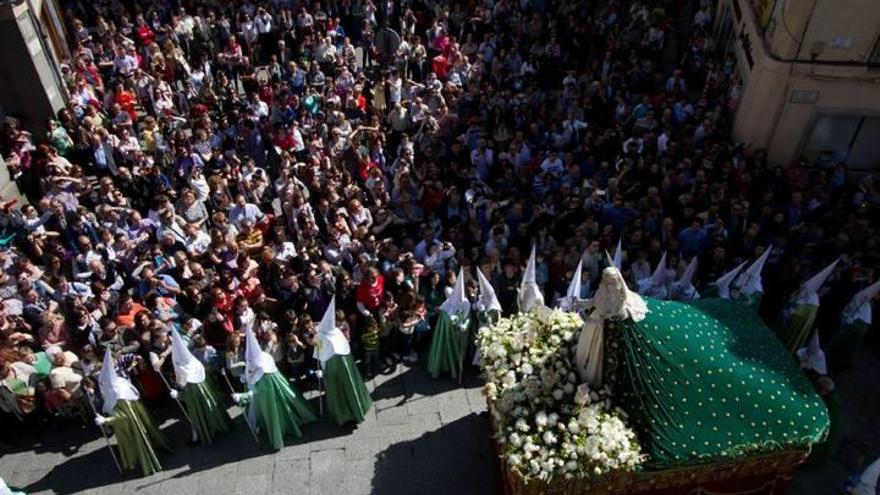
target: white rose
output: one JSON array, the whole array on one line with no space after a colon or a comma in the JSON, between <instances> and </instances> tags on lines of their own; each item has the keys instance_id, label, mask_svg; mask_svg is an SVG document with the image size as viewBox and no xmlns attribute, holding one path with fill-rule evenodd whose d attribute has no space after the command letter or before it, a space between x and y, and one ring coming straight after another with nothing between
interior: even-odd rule
<instances>
[{"instance_id":1,"label":"white rose","mask_svg":"<svg viewBox=\"0 0 880 495\"><path fill-rule=\"evenodd\" d=\"M522 439L518 433L515 432L510 434L508 438L508 442L515 447L519 448L522 444Z\"/></svg>"},{"instance_id":2,"label":"white rose","mask_svg":"<svg viewBox=\"0 0 880 495\"><path fill-rule=\"evenodd\" d=\"M557 437L550 431L546 431L542 436L542 440L543 440L545 444L551 445L555 443L557 439Z\"/></svg>"},{"instance_id":3,"label":"white rose","mask_svg":"<svg viewBox=\"0 0 880 495\"><path fill-rule=\"evenodd\" d=\"M505 388L509 387L513 387L516 383L516 376L513 371L509 371L503 376L502 383Z\"/></svg>"},{"instance_id":4,"label":"white rose","mask_svg":"<svg viewBox=\"0 0 880 495\"><path fill-rule=\"evenodd\" d=\"M555 389L552 393L553 397L556 401L561 401L564 395L564 394L563 390L559 389Z\"/></svg>"},{"instance_id":5,"label":"white rose","mask_svg":"<svg viewBox=\"0 0 880 495\"><path fill-rule=\"evenodd\" d=\"M509 465L513 467L519 466L521 463L521 459L519 455L515 454L510 454L512 455L509 455L507 460Z\"/></svg>"},{"instance_id":6,"label":"white rose","mask_svg":"<svg viewBox=\"0 0 880 495\"><path fill-rule=\"evenodd\" d=\"M536 414L535 419L535 423L538 428L542 429L547 426L548 420L548 415L543 411L541 411Z\"/></svg>"}]
</instances>

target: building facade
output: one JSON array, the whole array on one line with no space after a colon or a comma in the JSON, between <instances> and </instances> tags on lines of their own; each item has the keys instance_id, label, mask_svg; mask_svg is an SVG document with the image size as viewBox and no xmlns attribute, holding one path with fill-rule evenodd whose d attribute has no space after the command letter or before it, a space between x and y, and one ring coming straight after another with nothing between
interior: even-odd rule
<instances>
[{"instance_id":1,"label":"building facade","mask_svg":"<svg viewBox=\"0 0 880 495\"><path fill-rule=\"evenodd\" d=\"M736 112L733 131L734 139L754 149L766 148L770 162L786 166L802 157L819 166L831 167L844 161L852 171L867 173L880 171L880 4L875 0L719 0L713 38L735 58L740 84L735 90Z\"/></svg>"},{"instance_id":2,"label":"building facade","mask_svg":"<svg viewBox=\"0 0 880 495\"><path fill-rule=\"evenodd\" d=\"M20 120L24 128L37 135L46 131L48 119L54 116L65 104L66 96L60 69L60 61L67 57L67 47L61 13L56 0L0 0L0 62L0 117L12 116Z\"/></svg>"}]
</instances>

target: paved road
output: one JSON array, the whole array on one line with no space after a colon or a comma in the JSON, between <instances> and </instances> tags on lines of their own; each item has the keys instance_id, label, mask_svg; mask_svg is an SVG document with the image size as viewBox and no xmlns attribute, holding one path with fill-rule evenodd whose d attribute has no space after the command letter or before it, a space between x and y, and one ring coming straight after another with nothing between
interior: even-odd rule
<instances>
[{"instance_id":1,"label":"paved road","mask_svg":"<svg viewBox=\"0 0 880 495\"><path fill-rule=\"evenodd\" d=\"M25 487L29 493L138 494L239 494L294 493L298 495L339 493L348 495L430 493L495 494L494 461L489 451L489 436L484 401L476 378L468 379L462 388L450 379L430 380L424 369L399 366L396 372L372 380L367 384L376 402L366 421L355 429L337 427L326 421L308 427L302 440L289 440L286 447L277 452L254 443L239 416L234 431L219 438L212 447L186 446L187 426L172 418L161 425L175 443L175 452L159 457L165 470L150 477L119 477L95 428L71 426L43 432L31 449L5 455L0 460L0 473L10 485ZM238 417L239 409L233 408L230 412Z\"/></svg>"},{"instance_id":2,"label":"paved road","mask_svg":"<svg viewBox=\"0 0 880 495\"><path fill-rule=\"evenodd\" d=\"M399 367L397 371L367 383L376 403L366 422L354 430L336 427L324 421L306 429L306 435L277 452L253 443L239 417L234 431L221 437L212 448L184 445L188 433L186 425L172 418L163 422L163 428L176 443L175 453L161 457L165 471L146 478L118 476L94 427L59 426L37 434L36 443L28 443L19 451L0 457L0 473L10 484L26 487L29 493L185 494L240 494L293 493L300 495L347 494L468 494L491 495L497 493L494 459L490 453L485 404L476 378L470 378L462 388L448 379L430 380L423 368ZM880 360L863 352L856 368L838 377L838 389L844 403L844 440L832 463L816 468L804 468L797 475L791 491L793 495L839 495L845 479L880 453L880 386Z\"/></svg>"}]
</instances>

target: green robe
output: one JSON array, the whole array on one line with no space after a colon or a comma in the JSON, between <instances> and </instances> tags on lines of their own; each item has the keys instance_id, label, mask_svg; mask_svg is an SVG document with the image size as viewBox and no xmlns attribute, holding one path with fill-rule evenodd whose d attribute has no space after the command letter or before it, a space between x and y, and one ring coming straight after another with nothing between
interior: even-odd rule
<instances>
[{"instance_id":1,"label":"green robe","mask_svg":"<svg viewBox=\"0 0 880 495\"><path fill-rule=\"evenodd\" d=\"M779 337L786 349L793 354L807 343L812 333L818 310L818 306L804 305L799 305L788 318L783 318L783 323L780 328Z\"/></svg>"},{"instance_id":2,"label":"green robe","mask_svg":"<svg viewBox=\"0 0 880 495\"><path fill-rule=\"evenodd\" d=\"M825 350L828 360L829 368L836 371L845 369L851 366L856 351L860 346L869 329L870 325L862 320L858 319L844 327L832 337Z\"/></svg>"},{"instance_id":3,"label":"green robe","mask_svg":"<svg viewBox=\"0 0 880 495\"><path fill-rule=\"evenodd\" d=\"M462 361L462 354L466 347L467 332L460 329L457 316L450 316L444 311L440 311L433 333L428 359L427 368L433 378L436 378L443 374L448 373L454 378L458 378Z\"/></svg>"},{"instance_id":4,"label":"green robe","mask_svg":"<svg viewBox=\"0 0 880 495\"><path fill-rule=\"evenodd\" d=\"M335 355L324 364L323 377L326 390L327 409L333 421L340 425L350 422L359 423L363 422L366 414L372 405L372 400L361 376L350 354L348 355Z\"/></svg>"},{"instance_id":5,"label":"green robe","mask_svg":"<svg viewBox=\"0 0 880 495\"><path fill-rule=\"evenodd\" d=\"M166 438L156 425L150 414L139 400L134 401L118 400L106 424L114 430L123 469L132 470L139 464L144 476L150 475L162 469L156 453L156 448L172 451Z\"/></svg>"},{"instance_id":6,"label":"green robe","mask_svg":"<svg viewBox=\"0 0 880 495\"><path fill-rule=\"evenodd\" d=\"M302 394L295 390L279 372L265 373L254 386L252 402L250 406L254 410L258 424L266 433L274 449L281 449L284 445L284 435L290 433L298 438L302 436L300 426L317 420L317 418Z\"/></svg>"},{"instance_id":7,"label":"green robe","mask_svg":"<svg viewBox=\"0 0 880 495\"><path fill-rule=\"evenodd\" d=\"M180 398L196 432L201 442L205 444L211 444L215 435L220 432L228 431L231 420L214 386L207 379L198 384L188 383L180 393Z\"/></svg>"}]
</instances>

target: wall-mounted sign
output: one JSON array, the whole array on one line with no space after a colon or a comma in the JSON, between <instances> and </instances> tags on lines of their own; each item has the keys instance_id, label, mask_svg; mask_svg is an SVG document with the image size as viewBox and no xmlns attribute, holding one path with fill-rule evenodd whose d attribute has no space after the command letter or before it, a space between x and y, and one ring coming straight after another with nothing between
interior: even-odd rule
<instances>
[{"instance_id":1,"label":"wall-mounted sign","mask_svg":"<svg viewBox=\"0 0 880 495\"><path fill-rule=\"evenodd\" d=\"M793 90L790 97L790 102L793 103L808 103L806 104L815 103L818 99L819 95L819 91L799 90Z\"/></svg>"},{"instance_id":2,"label":"wall-mounted sign","mask_svg":"<svg viewBox=\"0 0 880 495\"><path fill-rule=\"evenodd\" d=\"M831 48L839 48L846 49L851 47L853 40L853 36L836 36L832 39Z\"/></svg>"}]
</instances>

